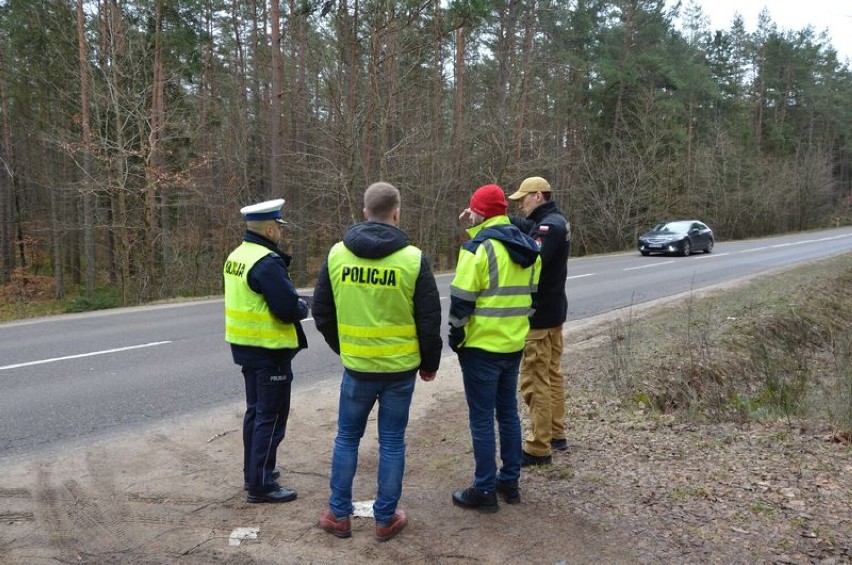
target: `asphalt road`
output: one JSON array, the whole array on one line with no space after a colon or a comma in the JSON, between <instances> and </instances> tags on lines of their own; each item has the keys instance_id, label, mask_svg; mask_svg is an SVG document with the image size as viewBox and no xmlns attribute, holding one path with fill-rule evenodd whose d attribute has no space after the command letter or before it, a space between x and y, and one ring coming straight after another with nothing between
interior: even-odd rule
<instances>
[{"instance_id":1,"label":"asphalt road","mask_svg":"<svg viewBox=\"0 0 852 565\"><path fill-rule=\"evenodd\" d=\"M73 446L114 433L242 400L242 378L223 339L223 307L221 299L185 303L119 309L0 324L0 462ZM760 273L765 273L836 254L852 252L852 227L760 239L717 243L713 254L685 257L642 257L636 252L569 260L569 319L577 320L627 306ZM310 320L304 324L310 346L294 360L295 390L328 379L338 379L341 371L338 359L328 348ZM451 273L436 276L446 313Z\"/></svg>"}]
</instances>

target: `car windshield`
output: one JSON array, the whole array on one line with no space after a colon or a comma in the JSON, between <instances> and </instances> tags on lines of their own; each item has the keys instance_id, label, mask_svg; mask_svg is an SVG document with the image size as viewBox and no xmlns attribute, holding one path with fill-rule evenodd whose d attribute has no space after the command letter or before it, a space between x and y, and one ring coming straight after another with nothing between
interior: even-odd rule
<instances>
[{"instance_id":1,"label":"car windshield","mask_svg":"<svg viewBox=\"0 0 852 565\"><path fill-rule=\"evenodd\" d=\"M692 223L688 221L676 221L674 222L662 222L653 227L651 231L667 233L678 234L687 233Z\"/></svg>"}]
</instances>

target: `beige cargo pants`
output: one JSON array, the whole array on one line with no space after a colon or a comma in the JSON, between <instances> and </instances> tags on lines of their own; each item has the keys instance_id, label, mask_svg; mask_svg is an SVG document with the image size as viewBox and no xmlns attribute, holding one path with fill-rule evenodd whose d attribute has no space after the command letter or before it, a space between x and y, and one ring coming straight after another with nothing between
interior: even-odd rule
<instances>
[{"instance_id":1,"label":"beige cargo pants","mask_svg":"<svg viewBox=\"0 0 852 565\"><path fill-rule=\"evenodd\" d=\"M551 456L551 439L564 439L566 435L564 378L561 369L561 360L563 349L562 325L556 327L543 329L530 329L526 339L520 374L520 393L529 410L531 424L523 448L526 453L536 456Z\"/></svg>"}]
</instances>

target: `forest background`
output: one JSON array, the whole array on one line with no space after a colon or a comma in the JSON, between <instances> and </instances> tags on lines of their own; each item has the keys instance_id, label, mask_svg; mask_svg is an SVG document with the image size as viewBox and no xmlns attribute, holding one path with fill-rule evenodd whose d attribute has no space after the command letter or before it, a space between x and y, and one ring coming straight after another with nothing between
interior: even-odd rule
<instances>
[{"instance_id":1,"label":"forest background","mask_svg":"<svg viewBox=\"0 0 852 565\"><path fill-rule=\"evenodd\" d=\"M571 222L574 255L627 249L639 231L662 219L693 216L711 224L720 240L852 223L852 74L825 36L812 29L780 30L764 10L753 34L736 17L729 29L712 29L696 4L668 8L659 0L0 0L0 285L47 277L56 299L73 293L90 299L106 287L115 306L171 297L221 294L221 265L245 229L238 208L262 199L283 197L290 226L291 274L297 285L312 285L317 268L346 226L361 220L362 190L377 179L394 183L403 194L402 226L441 270L452 268L463 235L456 217L477 185L495 181L510 192L527 175L547 176Z\"/></svg>"}]
</instances>

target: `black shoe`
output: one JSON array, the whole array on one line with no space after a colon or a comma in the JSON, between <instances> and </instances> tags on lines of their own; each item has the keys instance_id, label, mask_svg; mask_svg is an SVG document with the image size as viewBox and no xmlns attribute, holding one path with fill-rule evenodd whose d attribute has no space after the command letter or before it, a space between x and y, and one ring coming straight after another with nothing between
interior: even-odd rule
<instances>
[{"instance_id":1,"label":"black shoe","mask_svg":"<svg viewBox=\"0 0 852 565\"><path fill-rule=\"evenodd\" d=\"M278 468L274 468L271 474L272 481L277 481L277 480L280 476L280 471ZM245 481L244 486L244 490L247 491L249 490L249 483Z\"/></svg>"},{"instance_id":2,"label":"black shoe","mask_svg":"<svg viewBox=\"0 0 852 565\"><path fill-rule=\"evenodd\" d=\"M552 463L552 455L538 456L532 455L522 450L522 460L521 465L522 467L535 466L540 466L547 465Z\"/></svg>"},{"instance_id":3,"label":"black shoe","mask_svg":"<svg viewBox=\"0 0 852 565\"><path fill-rule=\"evenodd\" d=\"M496 492L486 493L471 487L470 488L455 491L452 496L453 503L458 506L477 510L487 513L493 513L499 510L496 494Z\"/></svg>"},{"instance_id":4,"label":"black shoe","mask_svg":"<svg viewBox=\"0 0 852 565\"><path fill-rule=\"evenodd\" d=\"M557 451L568 451L568 444L567 439L564 438L560 439L552 439L551 444L551 449Z\"/></svg>"},{"instance_id":5,"label":"black shoe","mask_svg":"<svg viewBox=\"0 0 852 565\"><path fill-rule=\"evenodd\" d=\"M503 498L507 504L516 504L520 503L520 493L517 481L502 481L498 480L496 484L496 490Z\"/></svg>"},{"instance_id":6,"label":"black shoe","mask_svg":"<svg viewBox=\"0 0 852 565\"><path fill-rule=\"evenodd\" d=\"M265 493L256 495L251 493L247 494L246 502L251 503L284 503L292 501L296 499L297 495L296 491L279 486L279 487Z\"/></svg>"}]
</instances>

